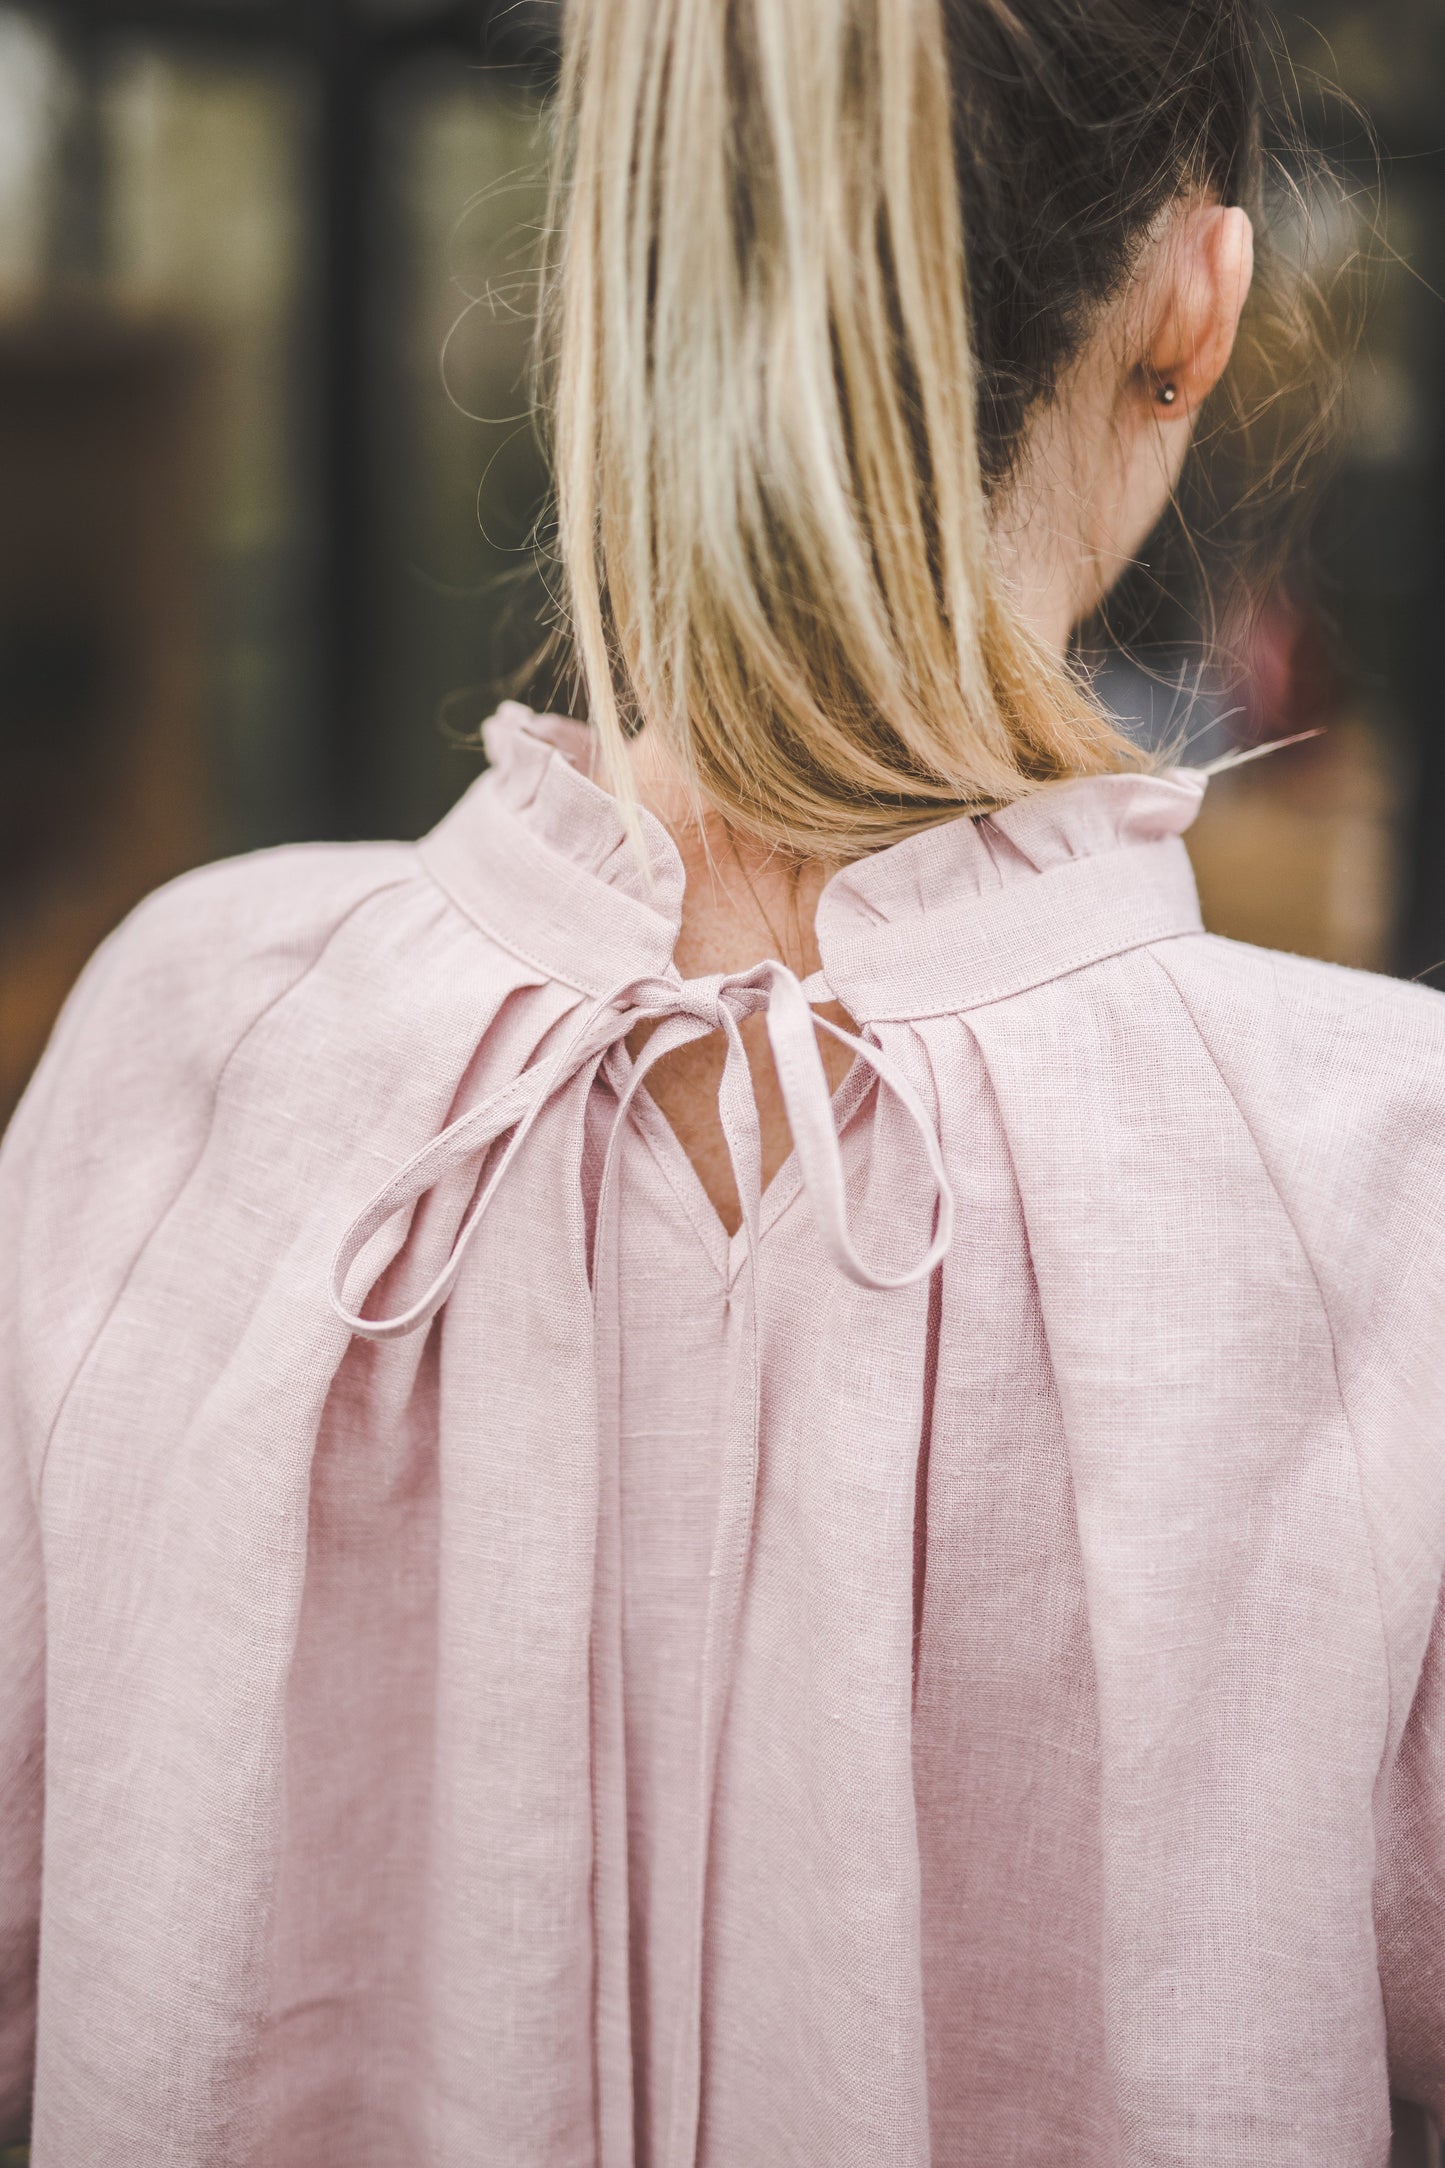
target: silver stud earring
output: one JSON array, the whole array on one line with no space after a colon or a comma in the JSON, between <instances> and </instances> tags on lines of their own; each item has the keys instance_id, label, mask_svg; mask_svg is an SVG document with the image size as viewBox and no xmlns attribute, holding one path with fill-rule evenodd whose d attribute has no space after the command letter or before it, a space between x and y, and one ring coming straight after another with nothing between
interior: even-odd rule
<instances>
[{"instance_id":1,"label":"silver stud earring","mask_svg":"<svg viewBox=\"0 0 1445 2168\"><path fill-rule=\"evenodd\" d=\"M1177 387L1171 383L1164 383L1157 391L1156 396L1158 403L1167 407L1175 405L1178 399Z\"/></svg>"}]
</instances>

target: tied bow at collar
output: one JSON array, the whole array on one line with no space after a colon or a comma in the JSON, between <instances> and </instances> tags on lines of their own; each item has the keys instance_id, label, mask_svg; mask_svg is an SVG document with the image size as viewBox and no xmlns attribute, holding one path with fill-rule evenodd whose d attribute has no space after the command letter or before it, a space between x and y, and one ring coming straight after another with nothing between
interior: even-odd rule
<instances>
[{"instance_id":1,"label":"tied bow at collar","mask_svg":"<svg viewBox=\"0 0 1445 2168\"><path fill-rule=\"evenodd\" d=\"M400 1338L431 1322L451 1294L468 1250L505 1175L546 1103L587 1067L594 1068L640 1021L658 1021L621 1094L604 1161L602 1195L610 1190L616 1146L633 1098L653 1066L667 1054L720 1028L728 1041L718 1106L740 1199L750 1259L755 1269L761 1196L761 1148L758 1115L739 1021L762 1008L803 1182L820 1235L837 1267L858 1285L880 1291L913 1284L932 1272L951 1246L954 1204L934 1126L911 1083L879 1047L813 1014L809 1001L831 998L821 973L804 984L785 966L770 959L743 973L691 979L663 977L626 980L594 1001L556 1055L531 1066L458 1119L404 1164L359 1213L335 1253L330 1284L331 1306L351 1332L376 1342ZM871 1067L908 1113L923 1145L937 1193L937 1230L923 1257L900 1273L875 1272L858 1256L848 1228L842 1166L830 1095L814 1032L823 1029ZM347 1306L347 1284L360 1253L380 1229L452 1174L479 1160L510 1128L511 1140L464 1222L442 1272L409 1309L388 1318L369 1318Z\"/></svg>"}]
</instances>

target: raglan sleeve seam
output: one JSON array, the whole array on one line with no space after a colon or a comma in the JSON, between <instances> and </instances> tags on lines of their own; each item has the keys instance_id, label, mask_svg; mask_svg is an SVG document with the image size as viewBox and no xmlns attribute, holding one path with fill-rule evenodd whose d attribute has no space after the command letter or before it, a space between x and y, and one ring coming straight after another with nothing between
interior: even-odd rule
<instances>
[{"instance_id":1,"label":"raglan sleeve seam","mask_svg":"<svg viewBox=\"0 0 1445 2168\"><path fill-rule=\"evenodd\" d=\"M291 998L323 962L332 945L353 917L389 889L406 885L413 877L409 870L380 881L352 900L327 930L319 944L241 1025L214 1071L200 1142L149 1228L134 1247L129 1260L57 1397L35 1456L31 1486L39 1510L50 1449L75 1390L143 1260L187 1192L208 1151L217 1108L230 1068L254 1033L278 1007ZM43 1150L43 1129L33 1148ZM77 1019L76 1038L84 1023Z\"/></svg>"}]
</instances>

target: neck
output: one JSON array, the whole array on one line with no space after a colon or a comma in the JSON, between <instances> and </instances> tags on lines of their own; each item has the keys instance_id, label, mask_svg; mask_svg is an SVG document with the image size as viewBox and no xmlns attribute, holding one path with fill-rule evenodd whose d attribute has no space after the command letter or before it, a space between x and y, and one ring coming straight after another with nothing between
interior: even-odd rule
<instances>
[{"instance_id":1,"label":"neck","mask_svg":"<svg viewBox=\"0 0 1445 2168\"><path fill-rule=\"evenodd\" d=\"M670 755L646 729L629 746L629 763L638 799L668 828L686 869L686 892L676 960L686 976L741 969L772 955L804 978L820 965L814 925L818 896L837 866L816 858L794 858L735 831L717 812L695 805ZM1005 504L995 527L995 568L1026 625L1045 646L1063 657L1081 607L1079 588L1080 553L1067 539L1067 527L1041 478L1049 467L1046 460L1032 464Z\"/></svg>"},{"instance_id":2,"label":"neck","mask_svg":"<svg viewBox=\"0 0 1445 2168\"><path fill-rule=\"evenodd\" d=\"M716 811L695 808L674 766L645 731L630 747L631 774L641 803L667 826L684 864L686 887L676 960L685 977L742 970L770 955L788 966L801 978L820 966L814 923L818 898L834 867L819 859L794 859L734 831Z\"/></svg>"},{"instance_id":3,"label":"neck","mask_svg":"<svg viewBox=\"0 0 1445 2168\"><path fill-rule=\"evenodd\" d=\"M1052 430L1039 424L1035 433L1041 436L1024 468L995 508L992 529L993 573L1020 620L1047 653L1064 658L1075 625L1091 605L1085 551L1077 531L1079 498L1088 494L1066 465L1071 447Z\"/></svg>"}]
</instances>

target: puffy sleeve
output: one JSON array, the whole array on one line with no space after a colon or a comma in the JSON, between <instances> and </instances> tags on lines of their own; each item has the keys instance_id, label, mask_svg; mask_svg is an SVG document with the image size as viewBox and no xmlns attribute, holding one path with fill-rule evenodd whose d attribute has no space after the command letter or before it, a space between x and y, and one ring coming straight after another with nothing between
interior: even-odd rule
<instances>
[{"instance_id":1,"label":"puffy sleeve","mask_svg":"<svg viewBox=\"0 0 1445 2168\"><path fill-rule=\"evenodd\" d=\"M22 1151L18 1143L0 1152L0 1437L0 2145L24 2137L33 2057L41 1834L44 1622L40 1548L31 1476L16 1415L13 1364L10 1358L8 1282L15 1268L9 1226Z\"/></svg>"},{"instance_id":2,"label":"puffy sleeve","mask_svg":"<svg viewBox=\"0 0 1445 2168\"><path fill-rule=\"evenodd\" d=\"M1398 2094L1429 2109L1438 2129L1445 2129L1445 1595L1441 1596L1413 1704L1385 1793L1377 1884L1377 1928L1389 2040L1392 2085Z\"/></svg>"},{"instance_id":3,"label":"puffy sleeve","mask_svg":"<svg viewBox=\"0 0 1445 2168\"><path fill-rule=\"evenodd\" d=\"M110 1207L97 1197L101 1169L123 1157L107 1124L108 1089L122 1082L141 1042L154 1032L151 975L135 956L146 949L151 906L144 906L95 953L67 1001L38 1069L0 1142L0 2144L23 2138L28 2118L34 2057L43 1805L45 1613L39 1491L45 1444L58 1402L133 1252L119 1225L94 1227L85 1210L87 1199L97 1199L98 1220L145 1221L147 1183L112 1180Z\"/></svg>"},{"instance_id":4,"label":"puffy sleeve","mask_svg":"<svg viewBox=\"0 0 1445 2168\"><path fill-rule=\"evenodd\" d=\"M26 1233L39 1200L37 1168L71 1045L107 968L104 950L92 962L73 993L30 1088L0 1142L0 2144L19 2141L27 2129L34 2051L43 1791L44 1653L44 1590L36 1491L39 1459L23 1352L26 1272L31 1261Z\"/></svg>"},{"instance_id":5,"label":"puffy sleeve","mask_svg":"<svg viewBox=\"0 0 1445 2168\"><path fill-rule=\"evenodd\" d=\"M97 951L73 991L33 1080L0 1145L0 2146L25 2132L34 2061L44 1756L45 1594L42 1541L44 1456L57 1418L142 1252L168 1214L205 1147L220 1077L256 1021L303 979L337 926L379 891L409 877L412 854L399 846L298 846L199 869L151 895Z\"/></svg>"}]
</instances>

